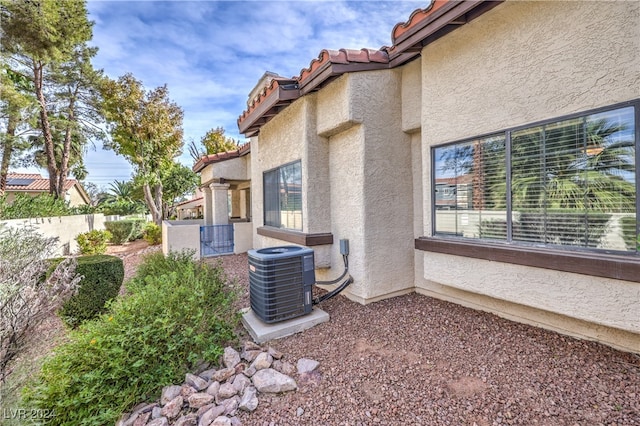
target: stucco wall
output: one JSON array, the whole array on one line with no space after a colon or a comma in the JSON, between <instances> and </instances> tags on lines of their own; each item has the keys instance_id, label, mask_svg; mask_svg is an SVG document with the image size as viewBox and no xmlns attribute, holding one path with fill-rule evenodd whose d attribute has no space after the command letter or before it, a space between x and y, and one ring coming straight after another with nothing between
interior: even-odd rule
<instances>
[{"instance_id":1,"label":"stucco wall","mask_svg":"<svg viewBox=\"0 0 640 426\"><path fill-rule=\"evenodd\" d=\"M250 179L250 158L249 154L244 156L225 160L207 165L201 172L201 182L204 183L208 182L215 178L224 178L228 180L245 180Z\"/></svg>"},{"instance_id":2,"label":"stucco wall","mask_svg":"<svg viewBox=\"0 0 640 426\"><path fill-rule=\"evenodd\" d=\"M506 2L477 19L424 48L422 54L422 146L424 213L424 235L431 235L430 186L430 150L432 146L519 125L630 100L640 96L640 2ZM640 284L419 251L416 258L416 285L421 292L496 312L503 315L603 341L625 349L640 351ZM585 328L585 320L593 326Z\"/></svg>"},{"instance_id":3,"label":"stucco wall","mask_svg":"<svg viewBox=\"0 0 640 426\"><path fill-rule=\"evenodd\" d=\"M192 251L194 259L200 259L201 255L200 244L200 227L204 224L204 220L173 221L165 220L162 224L162 246L163 254L167 255L172 252Z\"/></svg>"},{"instance_id":4,"label":"stucco wall","mask_svg":"<svg viewBox=\"0 0 640 426\"><path fill-rule=\"evenodd\" d=\"M94 230L104 230L105 216L101 214L90 214L86 215L80 215L40 218L18 219L0 221L0 223L6 226L15 228L24 227L34 227L38 232L46 237L53 237L58 239L57 249L54 255L60 255L77 254L79 251L79 247L75 239L79 234Z\"/></svg>"},{"instance_id":5,"label":"stucco wall","mask_svg":"<svg viewBox=\"0 0 640 426\"><path fill-rule=\"evenodd\" d=\"M421 128L421 105L422 101L421 68L421 61L418 59L402 67L402 86L401 90L402 108L402 130L409 133L418 132Z\"/></svg>"}]
</instances>

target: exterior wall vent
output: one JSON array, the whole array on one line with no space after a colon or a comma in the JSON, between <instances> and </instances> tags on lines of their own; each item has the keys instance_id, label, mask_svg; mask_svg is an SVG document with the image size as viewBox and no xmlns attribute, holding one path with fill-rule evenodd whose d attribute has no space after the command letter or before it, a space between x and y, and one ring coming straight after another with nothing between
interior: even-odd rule
<instances>
[{"instance_id":1,"label":"exterior wall vent","mask_svg":"<svg viewBox=\"0 0 640 426\"><path fill-rule=\"evenodd\" d=\"M249 268L250 300L251 309L258 318L267 323L274 323L308 314L312 309L312 287L315 281L314 253L312 249L296 246L281 246L248 251Z\"/></svg>"}]
</instances>

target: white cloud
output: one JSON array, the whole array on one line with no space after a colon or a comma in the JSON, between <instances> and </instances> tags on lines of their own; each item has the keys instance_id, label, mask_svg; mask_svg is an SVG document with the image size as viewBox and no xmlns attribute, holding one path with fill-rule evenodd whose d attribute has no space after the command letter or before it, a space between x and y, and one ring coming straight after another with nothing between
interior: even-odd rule
<instances>
[{"instance_id":1,"label":"white cloud","mask_svg":"<svg viewBox=\"0 0 640 426\"><path fill-rule=\"evenodd\" d=\"M408 19L412 11L426 5L429 1L205 1L133 1L121 0L101 1L89 0L90 19L95 20L93 44L100 48L94 64L113 79L129 71L149 88L167 84L171 98L184 109L185 140L198 140L210 128L223 126L231 137L239 138L236 120L245 108L248 94L266 70L288 77L296 76L324 49L355 48L377 48L391 44L391 32L395 24ZM182 161L189 163L189 155L182 155Z\"/></svg>"}]
</instances>

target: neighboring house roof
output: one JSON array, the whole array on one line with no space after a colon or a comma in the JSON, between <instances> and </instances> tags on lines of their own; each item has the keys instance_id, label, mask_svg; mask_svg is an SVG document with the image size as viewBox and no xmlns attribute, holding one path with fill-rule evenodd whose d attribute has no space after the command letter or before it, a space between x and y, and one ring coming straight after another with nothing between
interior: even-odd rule
<instances>
[{"instance_id":1,"label":"neighboring house roof","mask_svg":"<svg viewBox=\"0 0 640 426\"><path fill-rule=\"evenodd\" d=\"M317 59L312 60L309 67L302 69L299 75L289 79L278 77L271 79L257 94L254 87L248 107L237 119L239 131L249 137L257 135L261 127L299 97L319 89L344 73L371 70L393 68L406 63L418 57L423 47L458 27L474 19L504 1L465 0L467 1L432 0L426 8L415 10L406 22L397 24L392 31L393 46L389 47L383 46L379 50L369 49L353 50L349 49L331 50L322 50Z\"/></svg>"},{"instance_id":2,"label":"neighboring house roof","mask_svg":"<svg viewBox=\"0 0 640 426\"><path fill-rule=\"evenodd\" d=\"M192 169L194 172L199 173L208 165L219 162L228 160L233 158L237 158L246 155L250 153L251 149L250 143L246 143L237 149L232 151L228 151L222 152L216 154L212 154L204 156L197 160Z\"/></svg>"},{"instance_id":3,"label":"neighboring house roof","mask_svg":"<svg viewBox=\"0 0 640 426\"><path fill-rule=\"evenodd\" d=\"M50 182L48 178L44 178L42 175L38 174L12 173L7 173L7 183L5 192L39 192L48 193L50 189ZM75 186L82 197L87 204L90 204L90 199L86 192L79 182L75 179L67 179L63 188L64 191L67 191Z\"/></svg>"},{"instance_id":4,"label":"neighboring house roof","mask_svg":"<svg viewBox=\"0 0 640 426\"><path fill-rule=\"evenodd\" d=\"M187 208L192 208L202 206L203 202L202 202L204 197L197 197L199 198L195 198L181 202L177 204L176 203L176 207Z\"/></svg>"}]
</instances>

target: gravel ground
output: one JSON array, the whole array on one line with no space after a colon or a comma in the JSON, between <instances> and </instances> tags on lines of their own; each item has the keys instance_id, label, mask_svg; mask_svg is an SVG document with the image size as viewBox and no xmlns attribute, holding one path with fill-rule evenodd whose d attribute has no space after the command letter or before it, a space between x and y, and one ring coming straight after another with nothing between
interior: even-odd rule
<instances>
[{"instance_id":1,"label":"gravel ground","mask_svg":"<svg viewBox=\"0 0 640 426\"><path fill-rule=\"evenodd\" d=\"M313 358L321 363L316 375L300 384L297 392L262 398L257 411L238 415L245 425L500 425L640 425L640 356L615 350L597 343L572 338L417 294L411 294L363 306L340 296L325 302L320 306L332 317L329 322L290 337L270 342L273 347L286 354L286 359ZM249 306L246 255L223 257L209 262L221 262L240 290L239 306Z\"/></svg>"}]
</instances>

